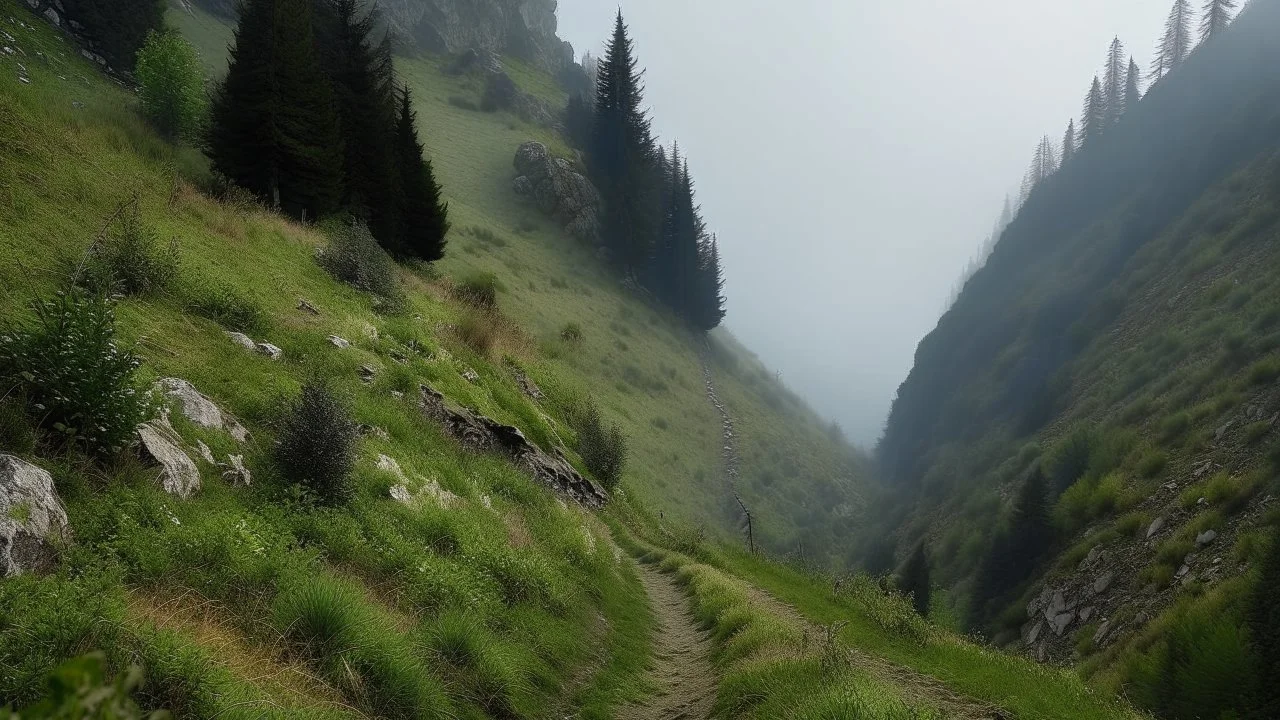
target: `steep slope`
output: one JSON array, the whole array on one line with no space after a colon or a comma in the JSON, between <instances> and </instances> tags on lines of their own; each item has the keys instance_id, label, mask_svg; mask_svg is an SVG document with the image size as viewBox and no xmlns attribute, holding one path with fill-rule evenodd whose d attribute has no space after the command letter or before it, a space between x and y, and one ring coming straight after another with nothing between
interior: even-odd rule
<instances>
[{"instance_id":1,"label":"steep slope","mask_svg":"<svg viewBox=\"0 0 1280 720\"><path fill-rule=\"evenodd\" d=\"M1066 660L1106 648L1105 661L1129 658L1128 652L1164 652L1159 638L1195 608L1238 608L1244 575L1258 553L1257 528L1267 506L1276 355L1277 287L1267 268L1275 262L1280 196L1280 82L1270 70L1280 58L1274 38L1280 23L1280 3L1254 1L1229 32L1199 48L1178 71L1156 84L1139 106L1036 190L952 308L920 345L911 374L900 388L878 456L898 496L889 523L900 523L899 547L925 536L944 582L969 599L985 590L973 584L998 524L1030 469L1039 464L1048 477L1055 540L1035 572L993 597L979 597L966 614L1039 657ZM1176 603L1177 613L1152 622Z\"/></svg>"}]
</instances>

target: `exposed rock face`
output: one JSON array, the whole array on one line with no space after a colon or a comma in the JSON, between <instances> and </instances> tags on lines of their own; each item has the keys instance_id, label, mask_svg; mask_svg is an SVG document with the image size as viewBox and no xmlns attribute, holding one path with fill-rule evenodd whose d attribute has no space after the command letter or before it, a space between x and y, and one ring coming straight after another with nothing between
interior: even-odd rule
<instances>
[{"instance_id":1,"label":"exposed rock face","mask_svg":"<svg viewBox=\"0 0 1280 720\"><path fill-rule=\"evenodd\" d=\"M474 49L522 58L554 73L574 61L573 47L557 37L556 0L383 0L379 5L389 23L400 37L410 40L418 49L440 53L458 53ZM224 0L201 0L219 2Z\"/></svg>"},{"instance_id":2,"label":"exposed rock face","mask_svg":"<svg viewBox=\"0 0 1280 720\"><path fill-rule=\"evenodd\" d=\"M70 535L66 513L55 491L53 480L49 473L14 456L0 454L0 579L28 572L42 572L51 569L56 560L56 543L69 539Z\"/></svg>"},{"instance_id":3,"label":"exposed rock face","mask_svg":"<svg viewBox=\"0 0 1280 720\"><path fill-rule=\"evenodd\" d=\"M441 487L437 479L417 478L418 489L414 491L409 485L410 480L397 461L386 455L380 455L376 465L378 469L396 476L401 482L391 487L389 493L391 498L403 504L412 505L429 498L442 507L449 508L461 500L457 495Z\"/></svg>"},{"instance_id":4,"label":"exposed rock face","mask_svg":"<svg viewBox=\"0 0 1280 720\"><path fill-rule=\"evenodd\" d=\"M585 176L576 171L569 161L551 156L546 146L538 142L529 142L519 146L513 163L518 174L512 186L516 193L535 203L541 211L554 217L565 226L573 236L584 242L594 243L598 240L600 196L597 190Z\"/></svg>"},{"instance_id":5,"label":"exposed rock face","mask_svg":"<svg viewBox=\"0 0 1280 720\"><path fill-rule=\"evenodd\" d=\"M451 407L440 393L426 386L421 387L421 406L427 416L443 424L450 435L472 450L506 454L529 472L538 481L584 506L595 509L602 508L608 499L607 493L592 481L579 473L563 456L547 454L527 439L518 428L505 425L462 408Z\"/></svg>"},{"instance_id":6,"label":"exposed rock face","mask_svg":"<svg viewBox=\"0 0 1280 720\"><path fill-rule=\"evenodd\" d=\"M160 482L165 491L185 499L189 497L201 487L201 480L199 472L195 464L180 446L171 430L156 421L140 425L137 431L140 454L161 467Z\"/></svg>"},{"instance_id":7,"label":"exposed rock face","mask_svg":"<svg viewBox=\"0 0 1280 720\"><path fill-rule=\"evenodd\" d=\"M228 414L224 413L213 401L199 392L188 381L178 378L165 378L159 381L158 386L166 395L174 400L185 417L200 427L226 431L239 442L246 442L249 432L237 421Z\"/></svg>"}]
</instances>

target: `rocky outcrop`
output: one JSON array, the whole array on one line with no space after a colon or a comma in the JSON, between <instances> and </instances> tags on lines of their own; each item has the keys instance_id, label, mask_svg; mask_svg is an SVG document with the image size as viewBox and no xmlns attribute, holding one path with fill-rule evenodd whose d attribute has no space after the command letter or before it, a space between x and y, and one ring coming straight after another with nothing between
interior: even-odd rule
<instances>
[{"instance_id":1,"label":"rocky outcrop","mask_svg":"<svg viewBox=\"0 0 1280 720\"><path fill-rule=\"evenodd\" d=\"M157 383L157 387L176 403L177 407L187 419L202 428L225 431L239 442L245 442L248 438L248 432L241 424L228 414L223 412L211 399L201 393L187 381L179 378L164 378Z\"/></svg>"},{"instance_id":2,"label":"rocky outcrop","mask_svg":"<svg viewBox=\"0 0 1280 720\"><path fill-rule=\"evenodd\" d=\"M389 489L389 494L392 499L407 505L414 505L428 499L445 508L451 507L462 500L457 495L443 488L436 479L418 477L412 481L396 460L386 455L379 455L376 465L379 470L393 475L400 481Z\"/></svg>"},{"instance_id":3,"label":"rocky outcrop","mask_svg":"<svg viewBox=\"0 0 1280 720\"><path fill-rule=\"evenodd\" d=\"M163 423L158 420L140 425L137 431L140 456L160 467L159 481L164 490L169 493L185 499L195 493L201 486L200 474L195 464L182 448L176 434Z\"/></svg>"},{"instance_id":4,"label":"rocky outcrop","mask_svg":"<svg viewBox=\"0 0 1280 720\"><path fill-rule=\"evenodd\" d=\"M480 50L503 55L511 55L531 62L554 73L574 61L573 47L557 37L556 0L383 0L378 4L386 19L398 36L418 49L438 53L459 53L470 50ZM202 2L221 2L225 0L202 0Z\"/></svg>"},{"instance_id":5,"label":"rocky outcrop","mask_svg":"<svg viewBox=\"0 0 1280 720\"><path fill-rule=\"evenodd\" d=\"M552 157L544 144L537 142L526 142L519 147L514 158L514 165L518 176L512 183L513 191L533 203L543 212L555 218L576 238L584 242L597 243L600 228L599 215L601 200L599 193L589 180L575 169L568 160Z\"/></svg>"},{"instance_id":6,"label":"rocky outcrop","mask_svg":"<svg viewBox=\"0 0 1280 720\"><path fill-rule=\"evenodd\" d=\"M51 569L57 558L57 545L69 539L70 533L66 513L55 491L53 480L49 473L14 456L0 454L0 579L28 572L43 572Z\"/></svg>"},{"instance_id":7,"label":"rocky outcrop","mask_svg":"<svg viewBox=\"0 0 1280 720\"><path fill-rule=\"evenodd\" d=\"M586 507L594 509L602 508L608 500L608 494L595 483L578 472L561 454L551 455L534 445L518 428L502 424L463 408L451 406L440 393L424 385L421 389L421 406L424 414L443 425L448 433L469 449L480 452L493 452L506 455L527 471L538 481L560 494Z\"/></svg>"}]
</instances>

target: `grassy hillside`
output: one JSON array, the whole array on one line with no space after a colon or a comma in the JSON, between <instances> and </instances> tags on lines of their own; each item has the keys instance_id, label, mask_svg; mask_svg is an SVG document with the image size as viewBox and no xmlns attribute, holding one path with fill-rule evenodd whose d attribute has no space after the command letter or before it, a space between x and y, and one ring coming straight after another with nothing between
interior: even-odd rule
<instances>
[{"instance_id":1,"label":"grassy hillside","mask_svg":"<svg viewBox=\"0 0 1280 720\"><path fill-rule=\"evenodd\" d=\"M884 525L898 524L900 546L926 537L941 578L965 616L975 577L1029 470L1039 464L1049 480L1053 545L1033 573L987 608L995 641L1050 660L1087 660L1085 668L1140 703L1179 716L1216 716L1239 699L1225 690L1247 669L1240 611L1276 516L1268 501L1275 488L1275 381L1280 373L1275 257L1279 212L1280 86L1273 75L1254 71L1279 59L1272 38L1280 20L1280 5L1256 1L1228 33L1201 47L1178 72L1161 81L1123 121L1036 190L982 269L917 352L915 367L900 392L879 454L901 497ZM1057 591L1081 600L1066 629L1030 638L1029 606L1039 614ZM1171 698L1165 683L1181 672L1204 678L1183 698ZM1179 670L1168 663L1170 639L1195 648Z\"/></svg>"}]
</instances>

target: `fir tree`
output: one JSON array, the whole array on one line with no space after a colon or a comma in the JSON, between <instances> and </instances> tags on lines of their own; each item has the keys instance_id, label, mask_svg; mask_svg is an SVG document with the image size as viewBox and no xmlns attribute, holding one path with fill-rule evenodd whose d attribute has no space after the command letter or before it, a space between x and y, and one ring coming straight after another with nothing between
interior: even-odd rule
<instances>
[{"instance_id":1,"label":"fir tree","mask_svg":"<svg viewBox=\"0 0 1280 720\"><path fill-rule=\"evenodd\" d=\"M243 6L226 75L214 99L207 152L214 169L267 202L295 217L317 217L337 209L342 193L342 146L327 80L318 66L312 26L311 0L251 0Z\"/></svg>"},{"instance_id":2,"label":"fir tree","mask_svg":"<svg viewBox=\"0 0 1280 720\"><path fill-rule=\"evenodd\" d=\"M1204 9L1201 25L1201 41L1203 42L1223 31L1229 26L1233 18L1233 12L1236 8L1237 4L1236 0L1207 0Z\"/></svg>"},{"instance_id":3,"label":"fir tree","mask_svg":"<svg viewBox=\"0 0 1280 720\"><path fill-rule=\"evenodd\" d=\"M417 258L429 262L443 258L449 228L447 203L442 203L440 186L436 181L431 163L424 156L424 147L419 141L410 91L407 85L402 88L399 98L399 113L394 136L393 156L398 182L399 215L402 231L393 250L394 254Z\"/></svg>"},{"instance_id":4,"label":"fir tree","mask_svg":"<svg viewBox=\"0 0 1280 720\"><path fill-rule=\"evenodd\" d=\"M974 595L972 624L978 626L985 624L990 602L1001 598L1031 576L1038 562L1052 544L1052 531L1047 510L1046 483L1042 470L1038 466L1029 475L1018 492L1006 527L996 533L989 551L979 568Z\"/></svg>"},{"instance_id":5,"label":"fir tree","mask_svg":"<svg viewBox=\"0 0 1280 720\"><path fill-rule=\"evenodd\" d=\"M1124 100L1125 112L1129 112L1136 108L1142 97L1140 83L1141 85L1141 70L1131 56L1129 64L1126 81Z\"/></svg>"},{"instance_id":6,"label":"fir tree","mask_svg":"<svg viewBox=\"0 0 1280 720\"><path fill-rule=\"evenodd\" d=\"M1100 80L1096 75L1085 101L1080 129L1080 147L1086 147L1104 132L1106 119L1105 101Z\"/></svg>"},{"instance_id":7,"label":"fir tree","mask_svg":"<svg viewBox=\"0 0 1280 720\"><path fill-rule=\"evenodd\" d=\"M321 62L332 88L344 152L345 191L343 201L347 210L364 220L379 243L389 249L397 245L400 232L392 154L395 120L394 86L388 46L375 44L372 38L377 18L374 12L362 13L360 0L318 0L316 25Z\"/></svg>"},{"instance_id":8,"label":"fir tree","mask_svg":"<svg viewBox=\"0 0 1280 720\"><path fill-rule=\"evenodd\" d=\"M1077 148L1077 134L1075 126L1074 119L1070 119L1063 138L1060 167L1065 167L1075 153Z\"/></svg>"},{"instance_id":9,"label":"fir tree","mask_svg":"<svg viewBox=\"0 0 1280 720\"><path fill-rule=\"evenodd\" d=\"M565 134L567 139L572 146L579 149L586 149L590 143L594 118L594 112L589 101L584 95L574 94L569 99L565 111Z\"/></svg>"},{"instance_id":10,"label":"fir tree","mask_svg":"<svg viewBox=\"0 0 1280 720\"><path fill-rule=\"evenodd\" d=\"M1025 202L1033 190L1037 186L1055 172L1057 168L1055 151L1048 136L1044 136L1039 143L1033 157L1033 161L1024 178L1022 189L1022 202Z\"/></svg>"},{"instance_id":11,"label":"fir tree","mask_svg":"<svg viewBox=\"0 0 1280 720\"><path fill-rule=\"evenodd\" d=\"M1124 56L1124 47L1117 36L1111 44L1109 49L1103 81L1104 125L1109 127L1117 122L1126 112L1126 95L1127 69Z\"/></svg>"},{"instance_id":12,"label":"fir tree","mask_svg":"<svg viewBox=\"0 0 1280 720\"><path fill-rule=\"evenodd\" d=\"M922 540L915 548L899 573L899 588L905 594L910 595L913 607L920 616L927 617L929 612L931 591L930 570L924 542Z\"/></svg>"},{"instance_id":13,"label":"fir tree","mask_svg":"<svg viewBox=\"0 0 1280 720\"><path fill-rule=\"evenodd\" d=\"M725 306L726 300L723 294L724 281L718 248L718 240L714 235L701 241L699 254L701 259L698 277L698 301L695 310L695 325L704 331L708 331L720 325L726 314Z\"/></svg>"},{"instance_id":14,"label":"fir tree","mask_svg":"<svg viewBox=\"0 0 1280 720\"><path fill-rule=\"evenodd\" d=\"M164 0L62 0L68 18L81 24L86 35L95 41L102 54L113 67L119 70L133 71L136 54L143 45L148 33L163 30L165 9L167 4Z\"/></svg>"},{"instance_id":15,"label":"fir tree","mask_svg":"<svg viewBox=\"0 0 1280 720\"><path fill-rule=\"evenodd\" d=\"M1252 653L1255 665L1255 697L1252 703L1254 711L1253 717L1259 719L1280 717L1280 683L1275 682L1280 676L1280 604L1275 599L1280 596L1280 527L1272 532L1271 548L1263 564L1253 590L1248 617Z\"/></svg>"},{"instance_id":16,"label":"fir tree","mask_svg":"<svg viewBox=\"0 0 1280 720\"><path fill-rule=\"evenodd\" d=\"M661 205L658 189L660 174L656 169L650 124L642 107L643 91L640 72L622 15L619 11L613 36L608 45L606 57L600 65L597 85L595 118L588 160L590 173L601 194L603 202L602 235L613 260L624 272L639 273L648 268L651 254L661 232Z\"/></svg>"},{"instance_id":17,"label":"fir tree","mask_svg":"<svg viewBox=\"0 0 1280 720\"><path fill-rule=\"evenodd\" d=\"M1159 80L1180 65L1186 58L1192 49L1191 26L1193 13L1189 0L1174 0L1174 4L1166 21L1165 32L1158 47L1152 70L1153 82Z\"/></svg>"}]
</instances>

